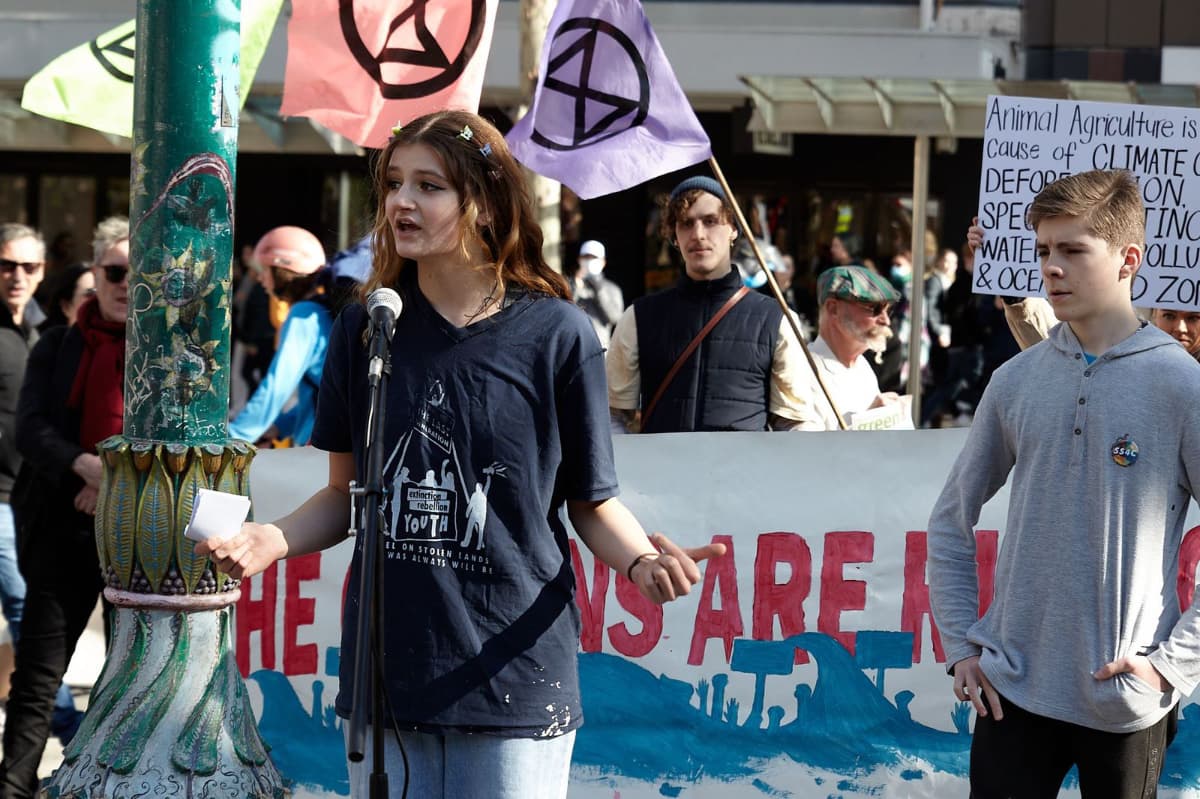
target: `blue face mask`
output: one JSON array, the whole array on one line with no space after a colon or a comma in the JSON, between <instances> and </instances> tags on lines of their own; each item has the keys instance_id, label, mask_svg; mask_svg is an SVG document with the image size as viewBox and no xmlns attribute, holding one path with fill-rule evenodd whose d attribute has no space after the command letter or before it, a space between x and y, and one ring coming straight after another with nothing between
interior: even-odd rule
<instances>
[{"instance_id":1,"label":"blue face mask","mask_svg":"<svg viewBox=\"0 0 1200 799\"><path fill-rule=\"evenodd\" d=\"M893 264L890 269L890 277L895 282L904 285L910 283L912 278L911 270L907 269L897 264Z\"/></svg>"},{"instance_id":2,"label":"blue face mask","mask_svg":"<svg viewBox=\"0 0 1200 799\"><path fill-rule=\"evenodd\" d=\"M754 289L760 288L767 283L767 278L765 272L760 269L752 275L743 275L743 283L748 287Z\"/></svg>"}]
</instances>

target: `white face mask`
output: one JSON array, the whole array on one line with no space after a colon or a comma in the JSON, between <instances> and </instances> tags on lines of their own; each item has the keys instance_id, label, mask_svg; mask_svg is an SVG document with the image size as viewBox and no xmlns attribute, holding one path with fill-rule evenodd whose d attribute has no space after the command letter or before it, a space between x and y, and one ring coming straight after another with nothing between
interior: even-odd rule
<instances>
[{"instance_id":1,"label":"white face mask","mask_svg":"<svg viewBox=\"0 0 1200 799\"><path fill-rule=\"evenodd\" d=\"M590 258L586 260L586 269L589 275L595 277L600 276L605 266L605 260L598 258Z\"/></svg>"}]
</instances>

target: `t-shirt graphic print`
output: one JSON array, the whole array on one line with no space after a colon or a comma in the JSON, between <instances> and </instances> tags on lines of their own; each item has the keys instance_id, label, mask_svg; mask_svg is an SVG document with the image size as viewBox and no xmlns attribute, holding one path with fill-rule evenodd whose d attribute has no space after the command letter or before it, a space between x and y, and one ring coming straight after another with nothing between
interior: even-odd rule
<instances>
[{"instance_id":1,"label":"t-shirt graphic print","mask_svg":"<svg viewBox=\"0 0 1200 799\"><path fill-rule=\"evenodd\" d=\"M445 388L440 380L431 379L420 406L414 409L411 429L403 434L385 462L384 479L390 489L383 515L387 523L387 558L437 567L490 575L492 567L485 550L485 534L488 512L488 494L495 479L503 479L507 469L503 463L495 462L483 467L478 478L466 473L454 444L454 417L447 403Z\"/></svg>"}]
</instances>

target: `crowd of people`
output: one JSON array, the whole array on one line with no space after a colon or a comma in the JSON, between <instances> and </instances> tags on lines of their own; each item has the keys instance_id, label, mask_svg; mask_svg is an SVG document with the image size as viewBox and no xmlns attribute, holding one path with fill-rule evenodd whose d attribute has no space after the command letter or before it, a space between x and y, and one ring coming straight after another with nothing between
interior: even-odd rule
<instances>
[{"instance_id":1,"label":"crowd of people","mask_svg":"<svg viewBox=\"0 0 1200 799\"><path fill-rule=\"evenodd\" d=\"M1140 201L1127 173L1085 173L1048 186L1031 208L1049 299L973 295L971 263L985 232L973 225L963 251L934 247L921 294L926 311L919 330L909 324L914 272L909 251L897 251L886 274L834 239L827 262L801 287L790 259L770 256L786 301L780 305L741 262L735 208L720 182L689 176L664 197L660 231L684 264L678 283L625 305L620 288L605 276L605 244L587 240L566 277L550 269L520 169L492 124L467 112L439 112L399 125L375 163L376 224L356 255L370 264L345 288L313 233L291 225L267 231L243 256L247 268L234 292L235 326L249 399L230 420L229 434L265 445L309 445L328 452L329 483L279 521L246 523L236 535L195 545L217 568L239 578L259 573L277 560L328 548L348 535L351 481L363 479L368 392L368 316L360 300L377 288L395 289L405 302L396 325L382 438L385 538L426 549L422 557L387 557L383 570L389 603L422 608L422 613L388 614L382 668L386 688L387 762L417 796L562 797L565 791L580 704L576 655L579 624L565 517L592 552L656 604L683 597L700 578L699 562L724 554L721 545L682 549L661 533L650 537L618 498L612 433L711 431L820 431L913 417L900 388L907 368L919 368L929 381L920 424L972 423L966 446L929 523L931 587L957 695L979 712L971 766L973 796L1043 795L1077 764L1086 795L1139 796L1162 765L1146 753L1171 741L1176 700L1200 682L1197 609L1181 614L1172 588L1181 524L1200 471L1190 440L1200 344L1200 313L1155 308L1144 322L1132 308L1128 287L1141 261ZM0 764L0 797L34 796L38 761L50 734L68 740L80 723L62 676L102 587L92 532L101 467L95 444L121 430L124 339L129 273L129 222L115 217L96 226L91 264L59 268L34 300L46 270L42 236L21 224L0 227L0 601L17 649ZM992 610L979 619L973 529L981 507L1011 476L1014 494ZM337 713L351 714L362 575L359 543L346 587ZM1032 634L1052 604L1074 620L1069 643ZM369 761L350 765L352 794L368 795ZM1064 518L1063 484L1078 497L1085 516ZM1156 444L1139 471L1131 434ZM905 363L912 335L927 343L920 365ZM1092 579L1116 562L1118 586ZM1151 382L1159 393L1128 391ZM470 560L447 556L470 546ZM441 502L452 491L470 502Z\"/></svg>"}]
</instances>

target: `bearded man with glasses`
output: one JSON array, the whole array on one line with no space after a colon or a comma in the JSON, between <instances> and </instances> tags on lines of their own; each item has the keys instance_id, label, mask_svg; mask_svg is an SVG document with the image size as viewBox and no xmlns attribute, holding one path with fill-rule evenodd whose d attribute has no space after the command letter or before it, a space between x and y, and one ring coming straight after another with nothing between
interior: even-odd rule
<instances>
[{"instance_id":1,"label":"bearded man with glasses","mask_svg":"<svg viewBox=\"0 0 1200 799\"><path fill-rule=\"evenodd\" d=\"M900 295L887 280L863 266L836 266L821 273L817 282L820 336L810 345L810 350L825 385L848 426L854 414L900 401L895 392L882 393L875 373L864 356L866 352L882 353L893 334L889 314ZM839 430L837 417L816 381L810 379L806 405L814 416L800 425L803 430ZM804 369L811 379L811 372L806 363Z\"/></svg>"}]
</instances>

